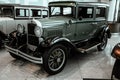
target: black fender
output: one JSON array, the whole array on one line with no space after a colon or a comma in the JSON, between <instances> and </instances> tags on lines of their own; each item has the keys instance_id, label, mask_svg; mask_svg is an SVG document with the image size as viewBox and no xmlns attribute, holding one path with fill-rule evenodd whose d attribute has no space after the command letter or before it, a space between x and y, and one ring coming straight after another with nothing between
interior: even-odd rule
<instances>
[{"instance_id":1,"label":"black fender","mask_svg":"<svg viewBox=\"0 0 120 80\"><path fill-rule=\"evenodd\" d=\"M68 52L68 56L69 56L73 53L72 52L76 51L76 47L69 39L65 38L56 38L58 39L53 39L50 44L50 46L53 46L57 44L61 44L66 47L66 48Z\"/></svg>"},{"instance_id":2,"label":"black fender","mask_svg":"<svg viewBox=\"0 0 120 80\"><path fill-rule=\"evenodd\" d=\"M112 37L111 36L110 30L108 25L104 25L100 27L96 32L94 36L95 36L101 41L105 33L107 33L108 38Z\"/></svg>"},{"instance_id":3,"label":"black fender","mask_svg":"<svg viewBox=\"0 0 120 80\"><path fill-rule=\"evenodd\" d=\"M52 47L57 44L61 44L66 47L68 52L70 53L71 51L75 51L76 47L69 39L65 38L53 37L55 38L51 37L53 38L49 38L45 40L39 44L36 50L37 51L41 52L42 55L47 49L48 49ZM52 39L49 44L47 41L48 40L49 40ZM47 43L46 44L46 42L47 42ZM68 55L69 55L69 54L68 53Z\"/></svg>"},{"instance_id":4,"label":"black fender","mask_svg":"<svg viewBox=\"0 0 120 80\"><path fill-rule=\"evenodd\" d=\"M100 42L103 40L105 32L106 34L107 32L107 37L110 38L111 36L109 28L107 25L103 25L105 26L102 26L102 29L100 33L101 38L100 36Z\"/></svg>"},{"instance_id":5,"label":"black fender","mask_svg":"<svg viewBox=\"0 0 120 80\"><path fill-rule=\"evenodd\" d=\"M67 47L75 48L75 46L69 39L65 38L56 38L58 39L53 39L50 44L50 46L52 46L56 44L62 44Z\"/></svg>"}]
</instances>

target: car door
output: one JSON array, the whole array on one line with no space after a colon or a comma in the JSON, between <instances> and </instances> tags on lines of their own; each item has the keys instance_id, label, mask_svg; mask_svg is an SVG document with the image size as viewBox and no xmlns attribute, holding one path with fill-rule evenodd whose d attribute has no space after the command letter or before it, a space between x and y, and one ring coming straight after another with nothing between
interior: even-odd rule
<instances>
[{"instance_id":1,"label":"car door","mask_svg":"<svg viewBox=\"0 0 120 80\"><path fill-rule=\"evenodd\" d=\"M76 20L69 20L66 24L63 30L66 30L64 31L65 33L63 36L67 38L72 41L75 41L75 36L76 36L75 32L76 26Z\"/></svg>"},{"instance_id":2,"label":"car door","mask_svg":"<svg viewBox=\"0 0 120 80\"><path fill-rule=\"evenodd\" d=\"M93 18L94 14L94 7L89 6L91 7L87 6L83 6L81 7L82 6L78 7L78 17L76 31L75 30L76 34L76 40L82 40L90 38L92 33L93 33L95 29L94 25L96 24L94 21L94 16Z\"/></svg>"}]
</instances>

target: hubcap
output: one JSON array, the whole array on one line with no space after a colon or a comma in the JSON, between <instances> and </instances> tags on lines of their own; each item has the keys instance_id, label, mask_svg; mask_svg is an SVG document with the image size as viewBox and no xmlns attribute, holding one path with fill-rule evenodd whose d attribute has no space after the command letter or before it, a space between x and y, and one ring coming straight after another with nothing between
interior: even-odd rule
<instances>
[{"instance_id":1,"label":"hubcap","mask_svg":"<svg viewBox=\"0 0 120 80\"><path fill-rule=\"evenodd\" d=\"M52 51L48 60L48 64L50 69L54 71L56 71L60 69L63 65L65 61L65 53L62 49L58 48L59 49L56 49Z\"/></svg>"}]
</instances>

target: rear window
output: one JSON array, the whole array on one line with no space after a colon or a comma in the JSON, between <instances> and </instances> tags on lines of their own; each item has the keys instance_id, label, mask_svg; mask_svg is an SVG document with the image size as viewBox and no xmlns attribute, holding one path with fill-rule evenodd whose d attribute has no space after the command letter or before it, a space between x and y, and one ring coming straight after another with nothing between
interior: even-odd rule
<instances>
[{"instance_id":1,"label":"rear window","mask_svg":"<svg viewBox=\"0 0 120 80\"><path fill-rule=\"evenodd\" d=\"M98 7L96 10L96 18L105 18L106 10L104 7Z\"/></svg>"},{"instance_id":2,"label":"rear window","mask_svg":"<svg viewBox=\"0 0 120 80\"><path fill-rule=\"evenodd\" d=\"M41 17L41 10L33 9L31 9L30 14L31 17Z\"/></svg>"}]
</instances>

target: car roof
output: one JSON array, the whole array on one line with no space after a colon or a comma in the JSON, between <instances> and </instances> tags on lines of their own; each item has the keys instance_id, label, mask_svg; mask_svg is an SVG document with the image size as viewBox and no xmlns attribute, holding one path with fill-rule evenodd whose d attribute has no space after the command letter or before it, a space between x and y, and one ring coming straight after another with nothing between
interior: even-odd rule
<instances>
[{"instance_id":1,"label":"car roof","mask_svg":"<svg viewBox=\"0 0 120 80\"><path fill-rule=\"evenodd\" d=\"M94 5L98 6L96 5L103 6L110 6L106 3L100 2L85 2L73 1L52 1L54 2L49 2L49 5L54 4L56 4L65 3L63 4L67 3L65 4L70 3L74 3L75 5L79 4L77 5L86 5L84 4L89 5Z\"/></svg>"},{"instance_id":2,"label":"car roof","mask_svg":"<svg viewBox=\"0 0 120 80\"><path fill-rule=\"evenodd\" d=\"M48 8L44 6L31 5L27 5L15 4L0 4L1 7L26 7L30 8L28 7L40 8Z\"/></svg>"}]
</instances>

